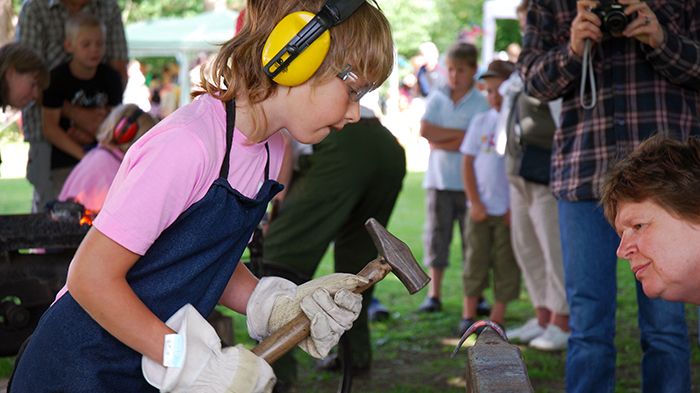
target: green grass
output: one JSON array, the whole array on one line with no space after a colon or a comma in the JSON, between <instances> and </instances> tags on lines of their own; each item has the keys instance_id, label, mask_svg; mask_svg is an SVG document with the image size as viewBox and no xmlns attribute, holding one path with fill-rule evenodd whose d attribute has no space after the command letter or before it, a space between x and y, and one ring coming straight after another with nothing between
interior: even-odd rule
<instances>
[{"instance_id":1,"label":"green grass","mask_svg":"<svg viewBox=\"0 0 700 393\"><path fill-rule=\"evenodd\" d=\"M22 178L23 179L0 179L0 214L15 214L28 213L31 209L32 189L30 184L27 180Z\"/></svg>"},{"instance_id":2,"label":"green grass","mask_svg":"<svg viewBox=\"0 0 700 393\"><path fill-rule=\"evenodd\" d=\"M450 266L446 272L444 286L443 313L428 315L414 312L425 296L425 289L411 297L395 276L390 275L378 285L376 295L392 310L392 318L386 322L372 323L374 365L370 377L356 378L353 384L354 391L371 393L376 392L428 393L464 391L464 371L466 360L464 351L452 360L449 356L456 343L453 333L461 314L461 261L459 240L455 239L452 244ZM638 392L640 388L640 365L641 353L637 324L634 279L625 263L618 266L618 303L616 345L618 351L616 392ZM417 259L422 260L422 234L424 215L424 194L421 188L422 173L411 173L407 177L388 229L411 247ZM565 353L544 353L521 347L531 381L537 392L563 392ZM297 357L301 361L299 392L335 392L339 379L338 375L314 370L314 361L298 350ZM31 190L25 180L0 180L0 214L28 212ZM693 391L700 387L700 350L697 345L697 308L687 305L689 327L691 331L691 338L688 344L692 349ZM521 324L534 314L524 289L520 298L509 306L506 326ZM244 317L234 315L234 329L237 341L251 347L255 344L247 337ZM8 375L12 364L12 358L0 358L0 377ZM327 252L318 274L331 273L332 264ZM488 291L486 297L492 299Z\"/></svg>"}]
</instances>

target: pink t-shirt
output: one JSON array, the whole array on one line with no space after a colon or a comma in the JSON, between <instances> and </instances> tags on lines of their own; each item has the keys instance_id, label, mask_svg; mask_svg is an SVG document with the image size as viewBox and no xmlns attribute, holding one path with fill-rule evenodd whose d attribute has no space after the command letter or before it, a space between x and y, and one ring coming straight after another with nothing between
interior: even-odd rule
<instances>
[{"instance_id":1,"label":"pink t-shirt","mask_svg":"<svg viewBox=\"0 0 700 393\"><path fill-rule=\"evenodd\" d=\"M222 102L208 95L204 95L164 119L130 147L114 180L103 207L92 225L108 237L136 254L143 255L166 228L194 203L203 198L218 176L225 153L225 109ZM264 180L264 172L267 156L264 143L252 144L237 128L234 132L228 180L232 187L248 197L255 197ZM270 179L277 179L284 153L282 136L278 132L268 139L270 154Z\"/></svg>"},{"instance_id":2,"label":"pink t-shirt","mask_svg":"<svg viewBox=\"0 0 700 393\"><path fill-rule=\"evenodd\" d=\"M80 203L87 209L97 212L101 209L108 191L116 175L124 155L122 151L116 148L98 147L89 151L80 161L70 173L57 199L63 201L71 198Z\"/></svg>"}]
</instances>

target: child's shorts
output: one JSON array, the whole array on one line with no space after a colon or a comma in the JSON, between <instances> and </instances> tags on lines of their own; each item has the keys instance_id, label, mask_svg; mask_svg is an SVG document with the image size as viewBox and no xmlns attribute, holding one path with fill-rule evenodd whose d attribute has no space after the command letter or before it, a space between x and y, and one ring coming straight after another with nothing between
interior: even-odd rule
<instances>
[{"instance_id":1,"label":"child's shorts","mask_svg":"<svg viewBox=\"0 0 700 393\"><path fill-rule=\"evenodd\" d=\"M449 251L453 233L454 222L458 221L462 237L464 240L464 221L466 213L466 199L464 191L455 191L431 189L426 189L426 216L423 239L424 241L424 262L425 266L438 268L447 268L449 260ZM463 250L466 244L462 240Z\"/></svg>"},{"instance_id":2,"label":"child's shorts","mask_svg":"<svg viewBox=\"0 0 700 393\"><path fill-rule=\"evenodd\" d=\"M493 282L494 300L505 303L517 299L520 292L520 271L515 259L512 249L510 235L510 230L504 219L504 216L489 216L485 221L477 223L467 218L467 249L463 274L463 282L464 296L469 297L481 296L483 292L488 286L488 280L489 272L493 272Z\"/></svg>"}]
</instances>

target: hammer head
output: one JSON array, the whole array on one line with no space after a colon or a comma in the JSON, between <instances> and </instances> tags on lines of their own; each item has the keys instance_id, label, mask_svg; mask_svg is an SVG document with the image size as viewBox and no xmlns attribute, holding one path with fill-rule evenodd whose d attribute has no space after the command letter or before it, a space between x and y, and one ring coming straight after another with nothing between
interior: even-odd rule
<instances>
[{"instance_id":1,"label":"hammer head","mask_svg":"<svg viewBox=\"0 0 700 393\"><path fill-rule=\"evenodd\" d=\"M389 232L378 222L374 218L370 218L366 221L365 225L379 253L390 266L392 271L406 287L410 294L414 294L425 286L430 280L416 260L408 246Z\"/></svg>"}]
</instances>

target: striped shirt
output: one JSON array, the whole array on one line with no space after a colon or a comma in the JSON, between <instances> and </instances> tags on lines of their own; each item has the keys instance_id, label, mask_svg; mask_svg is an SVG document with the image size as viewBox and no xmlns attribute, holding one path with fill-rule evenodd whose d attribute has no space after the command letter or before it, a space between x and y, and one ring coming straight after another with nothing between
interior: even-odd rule
<instances>
[{"instance_id":1,"label":"striped shirt","mask_svg":"<svg viewBox=\"0 0 700 393\"><path fill-rule=\"evenodd\" d=\"M598 104L591 110L583 110L579 96L583 61L570 51L569 42L571 24L576 15L576 0L533 0L530 6L519 66L525 81L527 93L545 102L562 96L561 126L555 133L552 160L551 188L557 198L571 201L600 199L599 189L610 166L627 155L643 140L658 131L683 140L690 135L700 135L699 105L700 101L700 5L696 5L696 1L646 0L665 32L665 42L655 50L633 38L613 38L608 36L591 51L597 89ZM590 93L587 89L585 100L590 101Z\"/></svg>"},{"instance_id":2,"label":"striped shirt","mask_svg":"<svg viewBox=\"0 0 700 393\"><path fill-rule=\"evenodd\" d=\"M29 46L36 51L50 69L68 61L71 57L64 50L64 25L69 16L68 10L64 6L61 0L25 0L20 11L17 27L17 41ZM128 61L127 45L120 10L116 0L89 0L82 10L96 16L105 26L106 30L105 41L105 61L116 60ZM25 139L30 142L43 141L41 117L41 109L39 105L32 104L23 110L23 122Z\"/></svg>"}]
</instances>

